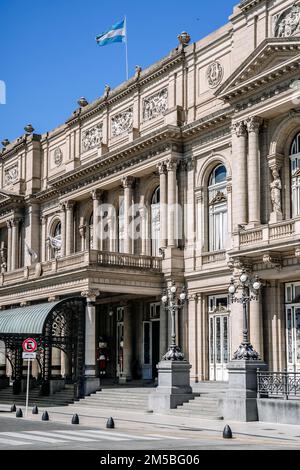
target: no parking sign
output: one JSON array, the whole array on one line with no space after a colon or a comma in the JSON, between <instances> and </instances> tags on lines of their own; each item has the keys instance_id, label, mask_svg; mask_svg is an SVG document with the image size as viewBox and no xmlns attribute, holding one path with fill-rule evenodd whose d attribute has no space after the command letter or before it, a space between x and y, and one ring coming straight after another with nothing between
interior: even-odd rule
<instances>
[{"instance_id":1,"label":"no parking sign","mask_svg":"<svg viewBox=\"0 0 300 470\"><path fill-rule=\"evenodd\" d=\"M29 338L25 340L22 345L24 353L34 353L37 349L37 343L35 339Z\"/></svg>"}]
</instances>

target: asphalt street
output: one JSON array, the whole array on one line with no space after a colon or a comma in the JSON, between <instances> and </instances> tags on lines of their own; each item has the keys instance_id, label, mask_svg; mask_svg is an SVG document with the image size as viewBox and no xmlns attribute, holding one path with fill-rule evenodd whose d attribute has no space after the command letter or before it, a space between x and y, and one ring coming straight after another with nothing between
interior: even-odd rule
<instances>
[{"instance_id":1,"label":"asphalt street","mask_svg":"<svg viewBox=\"0 0 300 470\"><path fill-rule=\"evenodd\" d=\"M222 433L200 428L177 427L157 424L147 425L137 424L135 429L131 424L129 428L125 423L116 424L116 429L110 430L105 428L105 422L99 420L99 427L94 426L68 425L57 422L47 422L37 421L42 418L38 416L36 421L28 420L24 418L17 418L13 415L9 416L0 415L0 450L122 450L126 451L133 450L218 450L232 449L245 450L257 449L274 450L300 450L300 436L286 437L278 437L248 435L244 433L236 434L232 440L223 439Z\"/></svg>"}]
</instances>

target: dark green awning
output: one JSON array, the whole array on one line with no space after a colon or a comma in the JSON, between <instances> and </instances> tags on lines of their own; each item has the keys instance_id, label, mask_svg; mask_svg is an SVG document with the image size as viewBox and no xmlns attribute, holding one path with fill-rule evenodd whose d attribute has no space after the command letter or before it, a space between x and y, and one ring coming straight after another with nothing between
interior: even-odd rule
<instances>
[{"instance_id":1,"label":"dark green awning","mask_svg":"<svg viewBox=\"0 0 300 470\"><path fill-rule=\"evenodd\" d=\"M46 320L52 309L63 301L58 301L56 302L39 304L26 307L22 307L0 311L0 335L2 334L37 335L41 335L43 332L43 328Z\"/></svg>"}]
</instances>

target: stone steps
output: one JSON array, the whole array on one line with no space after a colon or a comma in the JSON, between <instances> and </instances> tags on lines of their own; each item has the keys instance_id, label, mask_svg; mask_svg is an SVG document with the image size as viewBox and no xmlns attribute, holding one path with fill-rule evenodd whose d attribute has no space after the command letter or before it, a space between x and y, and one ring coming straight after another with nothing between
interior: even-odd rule
<instances>
[{"instance_id":1,"label":"stone steps","mask_svg":"<svg viewBox=\"0 0 300 470\"><path fill-rule=\"evenodd\" d=\"M31 406L35 405L40 406L65 406L69 404L74 402L74 392L72 387L58 392L50 396L41 396L38 388L30 390L29 399L29 405ZM18 395L14 395L12 392L12 386L11 388L0 390L0 404L8 404L10 405L15 404L20 406L24 406L26 402L26 395L24 392Z\"/></svg>"},{"instance_id":2,"label":"stone steps","mask_svg":"<svg viewBox=\"0 0 300 470\"><path fill-rule=\"evenodd\" d=\"M115 388L107 387L103 387L102 390L97 392L89 397L81 400L78 404L78 408L86 407L95 408L107 408L127 410L135 410L148 411L148 400L149 394L155 390L151 387L142 387L138 388L134 387L120 387L116 386Z\"/></svg>"}]
</instances>

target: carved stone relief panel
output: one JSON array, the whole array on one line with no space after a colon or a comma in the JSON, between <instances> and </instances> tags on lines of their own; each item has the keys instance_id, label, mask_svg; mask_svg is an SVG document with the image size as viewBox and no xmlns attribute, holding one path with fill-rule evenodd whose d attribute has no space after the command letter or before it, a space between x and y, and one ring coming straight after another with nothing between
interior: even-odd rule
<instances>
[{"instance_id":1,"label":"carved stone relief panel","mask_svg":"<svg viewBox=\"0 0 300 470\"><path fill-rule=\"evenodd\" d=\"M129 132L133 127L133 108L131 107L126 110L118 114L113 117L111 122L112 124L112 136L115 137L120 135L126 132Z\"/></svg>"},{"instance_id":2,"label":"carved stone relief panel","mask_svg":"<svg viewBox=\"0 0 300 470\"><path fill-rule=\"evenodd\" d=\"M56 148L53 153L53 159L54 165L58 167L62 164L63 158L63 153L61 149L60 148Z\"/></svg>"},{"instance_id":3,"label":"carved stone relief panel","mask_svg":"<svg viewBox=\"0 0 300 470\"><path fill-rule=\"evenodd\" d=\"M166 88L161 90L153 95L143 100L143 120L146 121L150 120L162 115L167 111L168 107L168 89Z\"/></svg>"},{"instance_id":4,"label":"carved stone relief panel","mask_svg":"<svg viewBox=\"0 0 300 470\"><path fill-rule=\"evenodd\" d=\"M278 14L273 17L273 35L276 37L289 37L294 36L300 34L300 5L293 5L293 6Z\"/></svg>"},{"instance_id":5,"label":"carved stone relief panel","mask_svg":"<svg viewBox=\"0 0 300 470\"><path fill-rule=\"evenodd\" d=\"M102 124L98 124L90 128L83 132L82 141L82 146L83 152L85 152L99 146L102 140L102 134L103 136L102 128Z\"/></svg>"},{"instance_id":6,"label":"carved stone relief panel","mask_svg":"<svg viewBox=\"0 0 300 470\"><path fill-rule=\"evenodd\" d=\"M18 164L6 169L5 172L5 184L8 185L15 183L19 178L19 169Z\"/></svg>"},{"instance_id":7,"label":"carved stone relief panel","mask_svg":"<svg viewBox=\"0 0 300 470\"><path fill-rule=\"evenodd\" d=\"M224 70L222 65L217 61L215 61L209 65L207 71L206 70L206 75L209 87L211 88L215 88L221 84L224 74Z\"/></svg>"}]
</instances>

